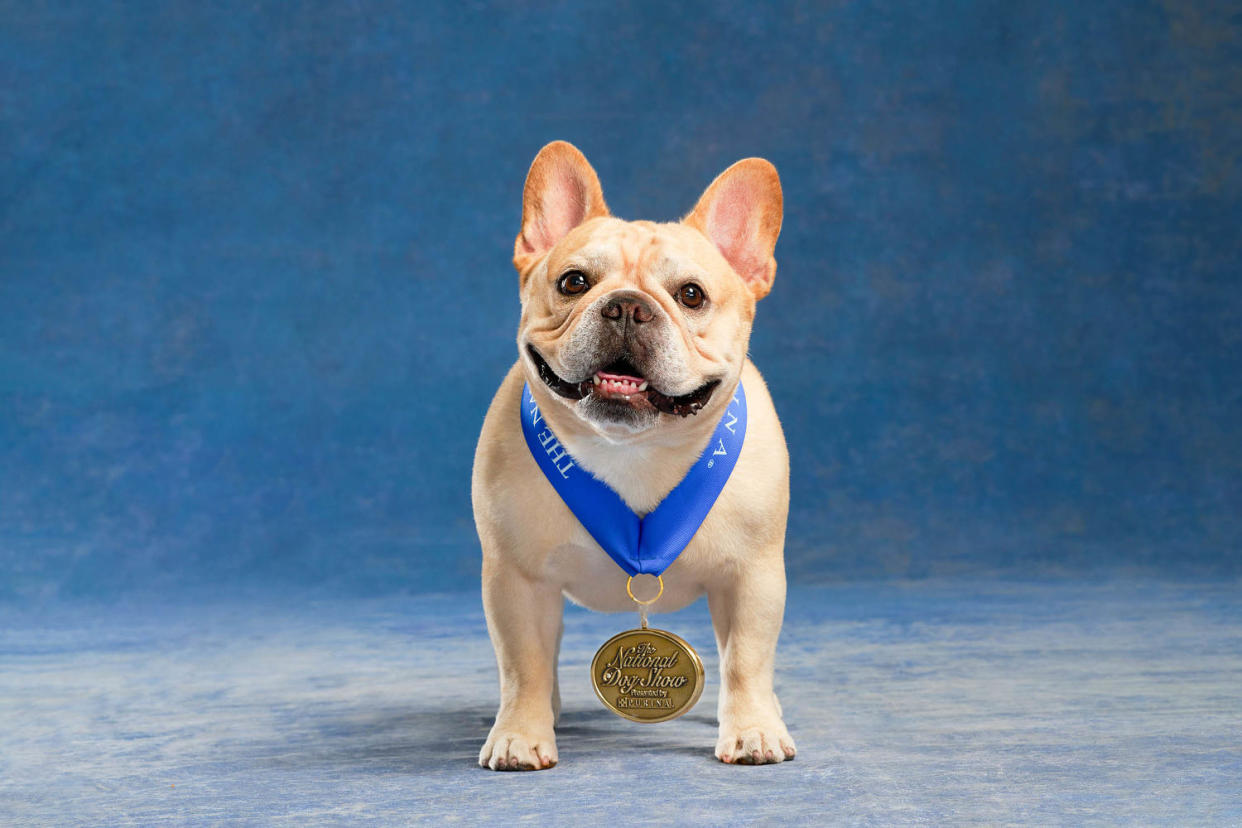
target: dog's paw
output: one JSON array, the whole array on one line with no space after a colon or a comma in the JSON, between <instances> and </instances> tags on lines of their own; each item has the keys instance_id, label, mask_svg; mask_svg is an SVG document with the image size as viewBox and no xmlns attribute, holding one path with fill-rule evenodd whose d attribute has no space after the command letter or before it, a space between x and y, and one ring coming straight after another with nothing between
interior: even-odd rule
<instances>
[{"instance_id":1,"label":"dog's paw","mask_svg":"<svg viewBox=\"0 0 1242 828\"><path fill-rule=\"evenodd\" d=\"M558 756L554 733L550 728L545 731L528 728L502 728L498 723L492 729L479 754L479 765L494 770L539 770L551 768L557 764Z\"/></svg>"},{"instance_id":2,"label":"dog's paw","mask_svg":"<svg viewBox=\"0 0 1242 828\"><path fill-rule=\"evenodd\" d=\"M748 724L740 726L727 722L721 724L719 737L715 750L716 757L724 763L754 765L778 763L795 758L796 747L783 723L777 719L763 724Z\"/></svg>"}]
</instances>

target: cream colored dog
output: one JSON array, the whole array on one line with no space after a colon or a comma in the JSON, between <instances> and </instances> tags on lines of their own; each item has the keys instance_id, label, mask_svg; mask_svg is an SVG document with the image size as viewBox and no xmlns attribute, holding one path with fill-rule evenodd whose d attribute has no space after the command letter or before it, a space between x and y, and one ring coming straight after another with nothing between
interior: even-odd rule
<instances>
[{"instance_id":1,"label":"cream colored dog","mask_svg":"<svg viewBox=\"0 0 1242 828\"><path fill-rule=\"evenodd\" d=\"M522 311L518 335L519 360L504 379L488 411L476 453L472 489L474 513L483 553L482 587L487 623L499 665L501 703L479 763L494 770L547 769L559 761L553 726L560 708L557 669L564 596L596 611L633 611L624 573L592 539L541 473L521 434L519 406L523 383L528 383L548 425L578 464L609 485L640 516L655 508L701 454L740 379L746 388L749 422L741 455L726 486L690 544L664 575L666 589L652 611L674 611L707 594L720 655L719 735L714 754L725 763L774 763L796 755L773 689L773 662L785 601L783 550L788 502L788 454L771 397L746 352L757 300L769 293L775 274L774 248L783 216L779 178L772 164L756 157L737 162L714 181L682 223L628 222L609 216L597 176L583 155L569 143L555 142L541 149L528 174L514 259L520 278Z\"/></svg>"}]
</instances>

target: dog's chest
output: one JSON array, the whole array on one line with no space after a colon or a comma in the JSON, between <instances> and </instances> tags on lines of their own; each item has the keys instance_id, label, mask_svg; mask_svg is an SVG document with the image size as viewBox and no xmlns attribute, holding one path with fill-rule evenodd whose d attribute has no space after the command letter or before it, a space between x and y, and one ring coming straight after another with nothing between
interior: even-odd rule
<instances>
[{"instance_id":1,"label":"dog's chest","mask_svg":"<svg viewBox=\"0 0 1242 828\"><path fill-rule=\"evenodd\" d=\"M574 529L570 539L550 550L545 562L548 575L562 586L564 593L575 603L596 611L615 612L635 610L635 605L626 592L627 575L579 526ZM659 612L672 611L687 606L703 594L702 578L695 565L693 543L664 574L664 593L652 610Z\"/></svg>"}]
</instances>

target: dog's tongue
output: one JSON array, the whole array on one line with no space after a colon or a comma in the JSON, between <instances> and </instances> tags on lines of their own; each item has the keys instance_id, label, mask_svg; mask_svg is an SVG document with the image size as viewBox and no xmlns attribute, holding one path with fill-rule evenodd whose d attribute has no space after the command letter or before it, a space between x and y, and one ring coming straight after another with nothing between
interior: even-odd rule
<instances>
[{"instance_id":1,"label":"dog's tongue","mask_svg":"<svg viewBox=\"0 0 1242 828\"><path fill-rule=\"evenodd\" d=\"M594 384L600 390L608 394L630 395L645 391L647 387L647 381L643 378L625 374L618 374L606 372L601 370L594 375Z\"/></svg>"}]
</instances>

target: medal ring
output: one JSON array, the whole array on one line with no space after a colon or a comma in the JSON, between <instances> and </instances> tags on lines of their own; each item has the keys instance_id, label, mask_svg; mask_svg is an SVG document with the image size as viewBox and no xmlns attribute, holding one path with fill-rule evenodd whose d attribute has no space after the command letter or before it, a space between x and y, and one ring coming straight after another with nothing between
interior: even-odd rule
<instances>
[{"instance_id":1,"label":"medal ring","mask_svg":"<svg viewBox=\"0 0 1242 828\"><path fill-rule=\"evenodd\" d=\"M632 583L634 576L628 576L626 587L627 593L632 600L639 605L646 606L653 604L661 597L664 590L663 580L661 575L657 575L659 590L654 598L647 600L637 599L632 591Z\"/></svg>"}]
</instances>

